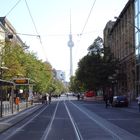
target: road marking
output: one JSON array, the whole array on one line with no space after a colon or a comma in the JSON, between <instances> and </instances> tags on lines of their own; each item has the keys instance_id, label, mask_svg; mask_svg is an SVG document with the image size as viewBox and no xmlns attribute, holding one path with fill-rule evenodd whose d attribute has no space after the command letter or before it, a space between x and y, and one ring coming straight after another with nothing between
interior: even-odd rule
<instances>
[{"instance_id":1,"label":"road marking","mask_svg":"<svg viewBox=\"0 0 140 140\"><path fill-rule=\"evenodd\" d=\"M65 102L64 103L65 107L71 121L76 134L77 140L83 140L82 136L75 122L72 117L68 108Z\"/></svg>"},{"instance_id":2,"label":"road marking","mask_svg":"<svg viewBox=\"0 0 140 140\"><path fill-rule=\"evenodd\" d=\"M56 107L55 106L55 111L54 112L50 123L44 132L43 136L42 136L41 140L46 140L52 127L53 122L55 118L56 113L58 106L59 102L58 100Z\"/></svg>"},{"instance_id":3,"label":"road marking","mask_svg":"<svg viewBox=\"0 0 140 140\"><path fill-rule=\"evenodd\" d=\"M8 140L10 138L18 132L20 131L27 125L31 122L37 117L39 116L37 115L39 115L49 106L47 106L44 108L34 116L20 127L19 127L9 135L8 136L4 138L4 140Z\"/></svg>"},{"instance_id":4,"label":"road marking","mask_svg":"<svg viewBox=\"0 0 140 140\"><path fill-rule=\"evenodd\" d=\"M88 113L84 111L79 107L77 105L70 101L71 105L72 104L77 108L83 113L90 119L95 122L100 126L103 128L112 135L114 139L121 140L122 140L122 138L116 134L111 130L107 128L102 124L98 121L91 117Z\"/></svg>"}]
</instances>

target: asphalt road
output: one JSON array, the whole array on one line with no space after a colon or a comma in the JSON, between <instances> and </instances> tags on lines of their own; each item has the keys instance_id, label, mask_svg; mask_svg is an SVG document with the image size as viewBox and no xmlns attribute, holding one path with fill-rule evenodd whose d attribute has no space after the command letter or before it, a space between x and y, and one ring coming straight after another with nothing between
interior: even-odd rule
<instances>
[{"instance_id":1,"label":"asphalt road","mask_svg":"<svg viewBox=\"0 0 140 140\"><path fill-rule=\"evenodd\" d=\"M132 108L114 108L110 107L106 109L104 103L100 102L86 101L78 101L72 97L66 97L64 96L60 98L53 100L50 105L45 105L38 111L32 115L31 115L16 125L12 127L3 133L0 134L0 140L18 140L16 139L23 140L61 140L140 140L140 113L136 109Z\"/></svg>"}]
</instances>

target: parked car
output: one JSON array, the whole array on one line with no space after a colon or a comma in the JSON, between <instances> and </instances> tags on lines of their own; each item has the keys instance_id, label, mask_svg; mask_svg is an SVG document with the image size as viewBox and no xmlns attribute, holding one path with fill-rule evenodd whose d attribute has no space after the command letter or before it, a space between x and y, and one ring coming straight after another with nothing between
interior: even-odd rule
<instances>
[{"instance_id":1,"label":"parked car","mask_svg":"<svg viewBox=\"0 0 140 140\"><path fill-rule=\"evenodd\" d=\"M127 96L121 95L119 96L115 96L113 97L113 101L112 106L117 107L128 107L128 103L129 104Z\"/></svg>"}]
</instances>

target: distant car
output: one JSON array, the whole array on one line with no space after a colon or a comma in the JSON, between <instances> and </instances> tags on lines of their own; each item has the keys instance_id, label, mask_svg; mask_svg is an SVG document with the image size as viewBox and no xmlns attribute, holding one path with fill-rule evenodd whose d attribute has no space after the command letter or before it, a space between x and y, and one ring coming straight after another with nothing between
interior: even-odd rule
<instances>
[{"instance_id":1,"label":"distant car","mask_svg":"<svg viewBox=\"0 0 140 140\"><path fill-rule=\"evenodd\" d=\"M95 96L95 92L93 91L88 91L86 92L85 93L85 97L91 97Z\"/></svg>"},{"instance_id":2,"label":"distant car","mask_svg":"<svg viewBox=\"0 0 140 140\"><path fill-rule=\"evenodd\" d=\"M129 101L128 103L128 98L126 96L122 95L118 96L114 96L113 98L113 101L112 106L117 107L128 107Z\"/></svg>"}]
</instances>

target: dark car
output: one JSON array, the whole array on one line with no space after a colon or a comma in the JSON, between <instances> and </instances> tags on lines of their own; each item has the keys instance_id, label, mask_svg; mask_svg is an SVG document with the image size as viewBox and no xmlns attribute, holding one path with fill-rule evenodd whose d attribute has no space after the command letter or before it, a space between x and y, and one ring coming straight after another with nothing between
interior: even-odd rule
<instances>
[{"instance_id":1,"label":"dark car","mask_svg":"<svg viewBox=\"0 0 140 140\"><path fill-rule=\"evenodd\" d=\"M117 107L128 107L129 101L128 103L128 98L126 96L122 95L118 96L114 96L113 98L113 101L112 106Z\"/></svg>"}]
</instances>

